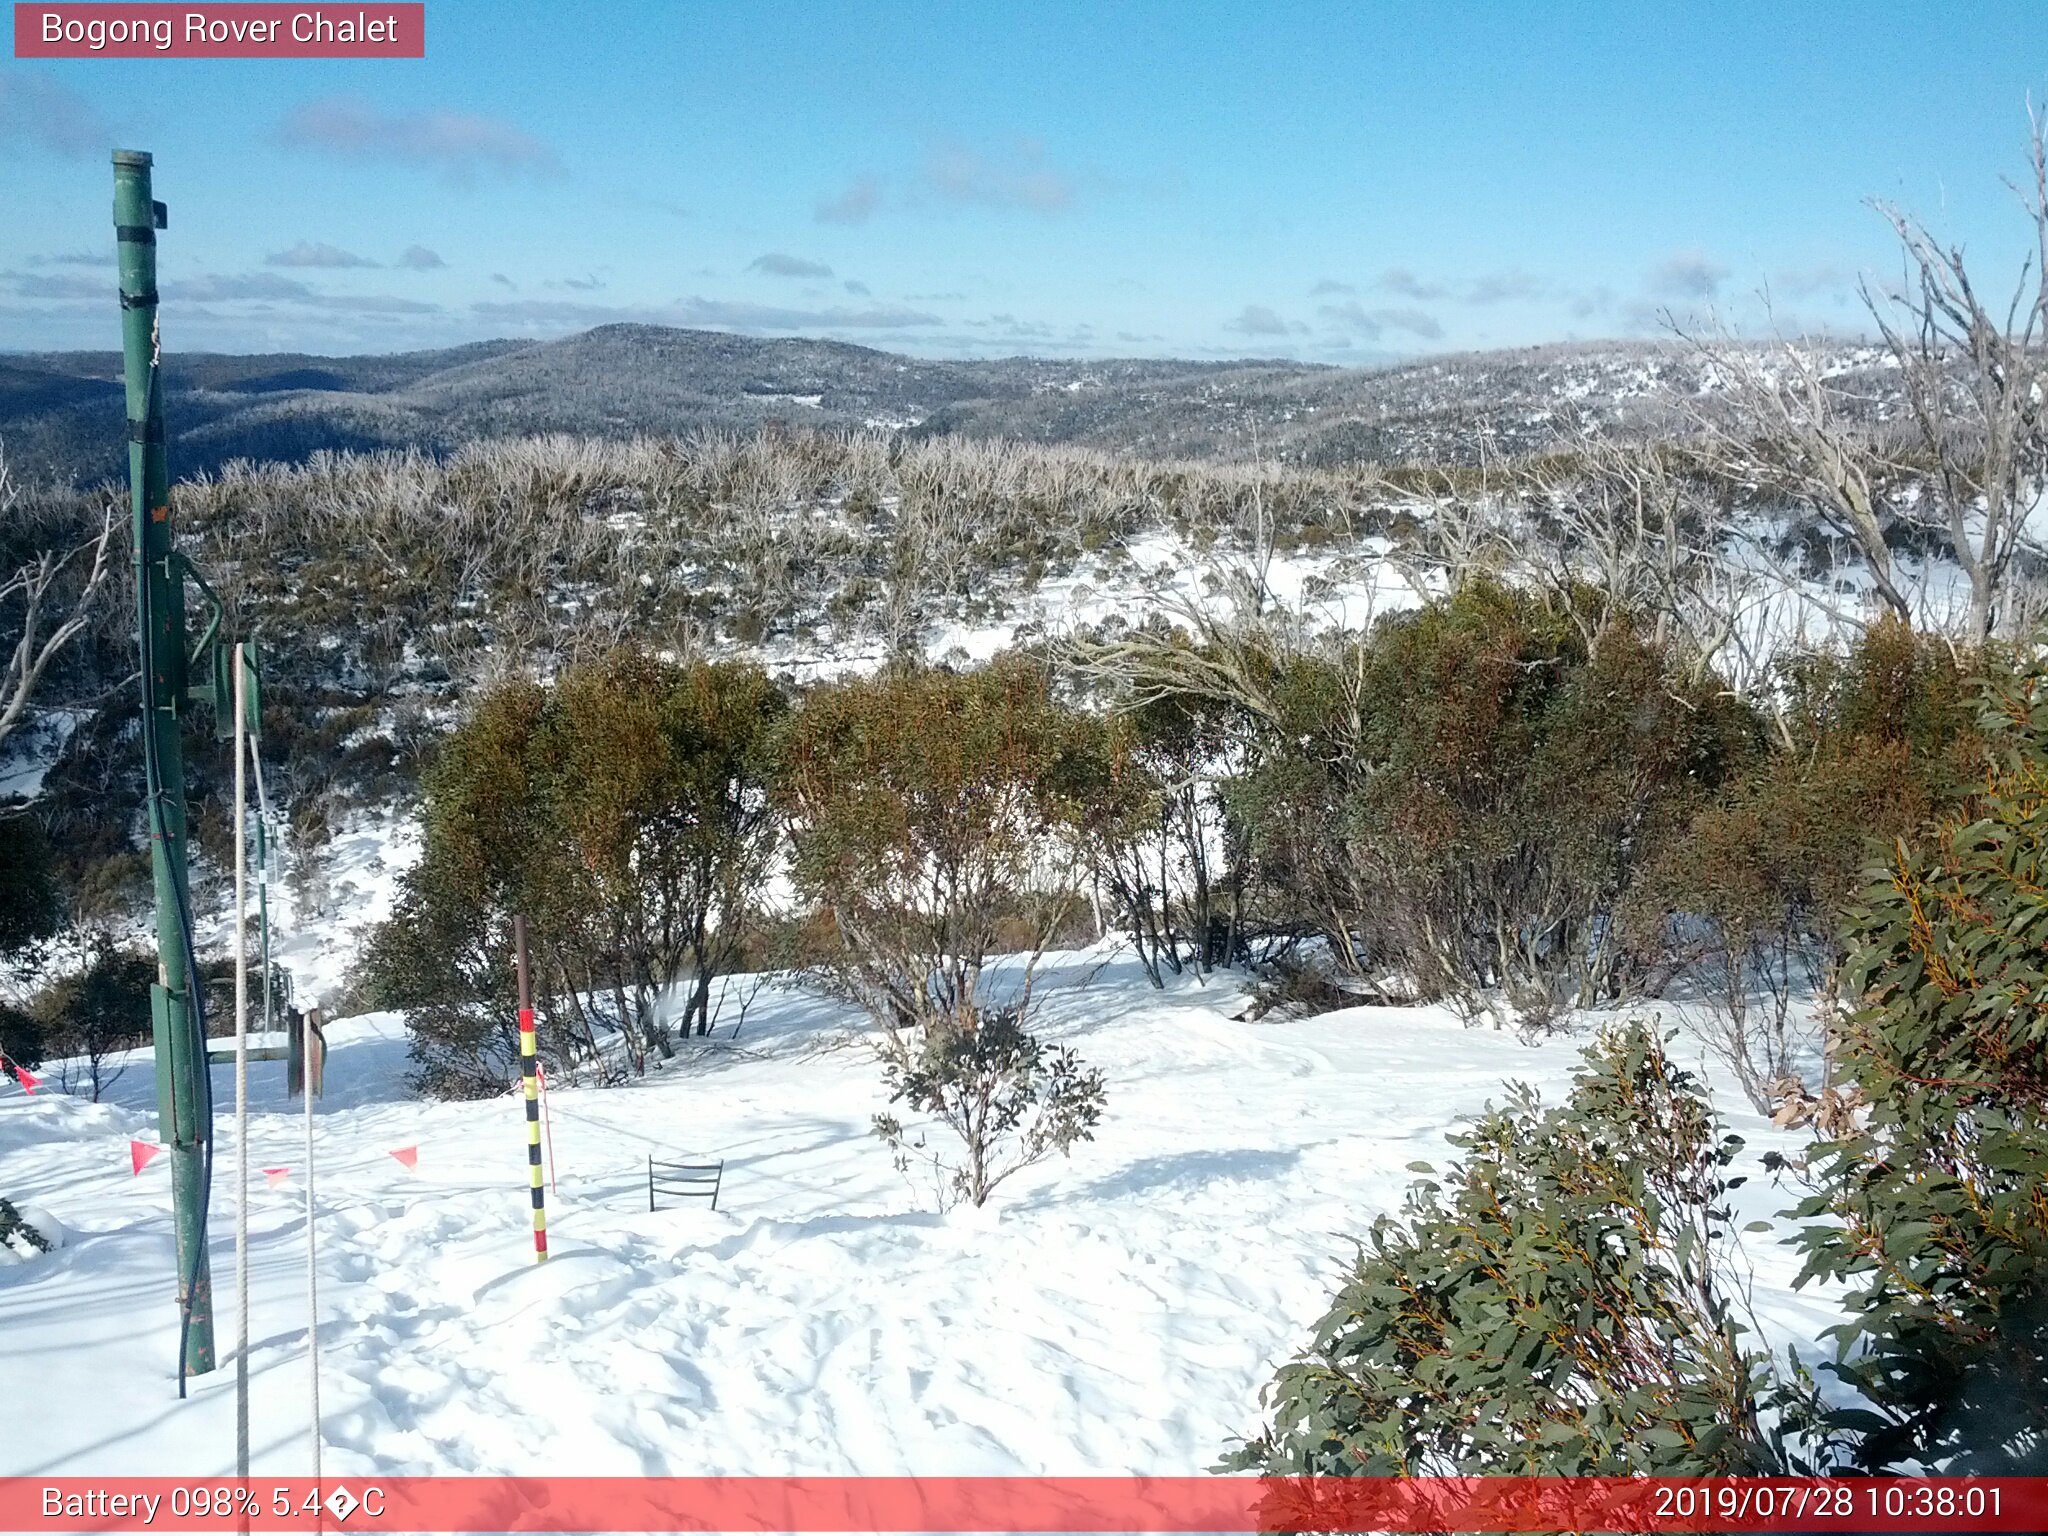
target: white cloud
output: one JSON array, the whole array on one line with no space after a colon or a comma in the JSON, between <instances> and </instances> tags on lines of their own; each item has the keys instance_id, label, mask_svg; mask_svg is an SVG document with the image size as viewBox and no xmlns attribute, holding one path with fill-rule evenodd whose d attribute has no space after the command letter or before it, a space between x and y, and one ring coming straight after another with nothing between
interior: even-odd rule
<instances>
[{"instance_id":1,"label":"white cloud","mask_svg":"<svg viewBox=\"0 0 2048 1536\"><path fill-rule=\"evenodd\" d=\"M869 174L858 175L842 192L822 200L815 206L814 215L819 222L851 225L863 223L877 210L881 199L882 185L879 177Z\"/></svg>"},{"instance_id":2,"label":"white cloud","mask_svg":"<svg viewBox=\"0 0 2048 1536\"><path fill-rule=\"evenodd\" d=\"M833 275L830 267L821 262L772 251L755 258L748 266L747 270L761 272L768 275L790 278L828 278Z\"/></svg>"},{"instance_id":3,"label":"white cloud","mask_svg":"<svg viewBox=\"0 0 2048 1536\"><path fill-rule=\"evenodd\" d=\"M1284 335L1289 333L1289 324L1271 308L1260 305L1247 305L1234 319L1227 323L1226 328L1246 335L1259 336Z\"/></svg>"},{"instance_id":4,"label":"white cloud","mask_svg":"<svg viewBox=\"0 0 2048 1536\"><path fill-rule=\"evenodd\" d=\"M271 266L301 268L375 268L380 263L327 243L302 241L287 250L269 254L264 261Z\"/></svg>"},{"instance_id":5,"label":"white cloud","mask_svg":"<svg viewBox=\"0 0 2048 1536\"><path fill-rule=\"evenodd\" d=\"M111 128L82 96L48 76L19 70L0 70L0 147L19 145L71 158L102 154L111 148L114 136Z\"/></svg>"},{"instance_id":6,"label":"white cloud","mask_svg":"<svg viewBox=\"0 0 2048 1536\"><path fill-rule=\"evenodd\" d=\"M280 138L289 145L318 149L360 160L394 162L439 170L448 179L467 183L481 170L555 177L564 171L553 150L527 132L493 117L437 110L413 114L386 113L358 98L334 95L302 105L287 115L280 128Z\"/></svg>"},{"instance_id":7,"label":"white cloud","mask_svg":"<svg viewBox=\"0 0 2048 1536\"><path fill-rule=\"evenodd\" d=\"M1646 287L1652 292L1683 299L1705 299L1713 297L1729 274L1728 267L1695 250L1674 252L1651 269L1646 278Z\"/></svg>"}]
</instances>

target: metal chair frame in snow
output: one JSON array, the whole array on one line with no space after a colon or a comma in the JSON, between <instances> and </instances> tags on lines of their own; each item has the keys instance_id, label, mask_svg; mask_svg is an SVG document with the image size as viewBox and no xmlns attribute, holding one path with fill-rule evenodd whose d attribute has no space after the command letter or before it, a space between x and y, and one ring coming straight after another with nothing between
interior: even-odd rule
<instances>
[{"instance_id":1,"label":"metal chair frame in snow","mask_svg":"<svg viewBox=\"0 0 2048 1536\"><path fill-rule=\"evenodd\" d=\"M723 1160L707 1163L679 1163L659 1162L648 1156L648 1184L650 1213L657 1209L656 1193L682 1198L709 1198L712 1210L716 1210L722 1180Z\"/></svg>"}]
</instances>

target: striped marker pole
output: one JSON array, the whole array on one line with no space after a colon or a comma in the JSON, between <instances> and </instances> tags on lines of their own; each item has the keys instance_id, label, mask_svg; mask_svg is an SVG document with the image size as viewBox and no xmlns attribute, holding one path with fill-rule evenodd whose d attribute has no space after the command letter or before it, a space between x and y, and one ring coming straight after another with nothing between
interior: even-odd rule
<instances>
[{"instance_id":1,"label":"striped marker pole","mask_svg":"<svg viewBox=\"0 0 2048 1536\"><path fill-rule=\"evenodd\" d=\"M519 1008L518 1017L522 1079L524 1090L536 1262L545 1261L548 1255L543 1180L540 1110L538 1096L537 1053L534 1011L532 1005L525 922L523 916L514 916Z\"/></svg>"}]
</instances>

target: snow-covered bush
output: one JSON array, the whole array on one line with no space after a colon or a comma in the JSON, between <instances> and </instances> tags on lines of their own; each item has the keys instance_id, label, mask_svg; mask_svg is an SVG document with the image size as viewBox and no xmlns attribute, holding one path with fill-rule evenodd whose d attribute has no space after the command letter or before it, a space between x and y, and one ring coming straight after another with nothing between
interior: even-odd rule
<instances>
[{"instance_id":1,"label":"snow-covered bush","mask_svg":"<svg viewBox=\"0 0 2048 1536\"><path fill-rule=\"evenodd\" d=\"M0 1197L0 1261L17 1260L51 1252L61 1240L61 1235L46 1219L41 1225L31 1217L41 1217L39 1212L25 1213L6 1197ZM43 1229L44 1225L51 1225L54 1231L46 1233Z\"/></svg>"},{"instance_id":2,"label":"snow-covered bush","mask_svg":"<svg viewBox=\"0 0 2048 1536\"><path fill-rule=\"evenodd\" d=\"M1781 1463L1761 1423L1769 1385L1764 1360L1744 1345L1728 1269L1727 1168L1741 1141L1722 1132L1696 1082L1670 1061L1653 1029L1636 1022L1604 1032L1588 1050L1568 1103L1545 1109L1525 1086L1450 1140L1462 1154L1439 1174L1423 1164L1399 1216L1380 1216L1304 1355L1282 1368L1267 1391L1271 1425L1227 1456L1227 1467L1276 1475L1700 1475L1776 1471Z\"/></svg>"}]
</instances>

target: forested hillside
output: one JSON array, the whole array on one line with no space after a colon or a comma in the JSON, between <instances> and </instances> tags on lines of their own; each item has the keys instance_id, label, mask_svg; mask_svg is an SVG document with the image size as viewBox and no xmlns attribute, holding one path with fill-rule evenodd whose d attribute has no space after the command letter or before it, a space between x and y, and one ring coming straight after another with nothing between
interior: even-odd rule
<instances>
[{"instance_id":1,"label":"forested hillside","mask_svg":"<svg viewBox=\"0 0 2048 1536\"><path fill-rule=\"evenodd\" d=\"M1722 375L1700 353L1669 343L1566 345L1428 359L1365 370L1272 361L1048 360L942 361L905 357L839 342L761 339L704 331L618 324L550 342L493 341L442 351L351 357L169 355L167 417L174 469L182 475L210 472L233 460L300 462L315 451L414 448L443 454L475 440L556 432L609 438L765 427L940 434L1136 452L1153 458L1272 459L1321 467L1368 463L1476 465L1489 455L1537 453L1588 425L1635 434L1671 427L1688 399L1714 400ZM18 474L89 480L124 471L118 356L112 352L0 356L0 433ZM1879 416L1897 401L1897 388L1871 348L1831 344L1819 350L1864 415Z\"/></svg>"}]
</instances>

